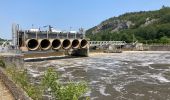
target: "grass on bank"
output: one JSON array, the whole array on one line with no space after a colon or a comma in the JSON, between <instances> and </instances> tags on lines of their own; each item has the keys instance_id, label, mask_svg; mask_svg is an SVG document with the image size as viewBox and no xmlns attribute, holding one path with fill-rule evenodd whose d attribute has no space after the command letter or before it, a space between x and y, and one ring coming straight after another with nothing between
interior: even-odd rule
<instances>
[{"instance_id":1,"label":"grass on bank","mask_svg":"<svg viewBox=\"0 0 170 100\"><path fill-rule=\"evenodd\" d=\"M13 81L22 87L33 100L40 100L42 99L42 95L47 91L51 93L53 98L56 100L79 100L83 95L85 93L88 91L88 87L86 83L84 82L74 83L76 82L71 82L71 81L66 84L61 83L59 80L59 76L53 69L49 68L45 73L42 78L40 85L31 84L29 81L29 78L26 70L22 71L15 68L16 67L10 67L12 68L7 68L6 70L8 74L12 79ZM90 98L85 98L86 100Z\"/></svg>"},{"instance_id":2,"label":"grass on bank","mask_svg":"<svg viewBox=\"0 0 170 100\"><path fill-rule=\"evenodd\" d=\"M41 86L35 86L35 85L30 83L29 80L29 78L27 74L27 71L25 70L22 71L14 67L10 67L6 69L6 71L9 77L11 77L13 81L23 89L33 100L38 100L42 99L43 89L42 90Z\"/></svg>"}]
</instances>

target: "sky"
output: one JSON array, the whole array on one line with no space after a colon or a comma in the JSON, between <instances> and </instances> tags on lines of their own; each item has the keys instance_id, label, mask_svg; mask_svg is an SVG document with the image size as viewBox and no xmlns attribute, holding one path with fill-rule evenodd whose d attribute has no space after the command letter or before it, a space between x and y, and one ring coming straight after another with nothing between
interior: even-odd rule
<instances>
[{"instance_id":1,"label":"sky","mask_svg":"<svg viewBox=\"0 0 170 100\"><path fill-rule=\"evenodd\" d=\"M11 39L11 33L12 35L11 29L12 23L15 23L20 25L22 29L29 29L33 27L36 28L42 27L46 25L51 25L56 29L69 31L71 26L71 30L77 30L81 27L82 27L86 30L99 24L103 21L111 17L118 16L127 12L156 10L160 9L163 5L168 6L170 6L170 0L0 0L0 38Z\"/></svg>"}]
</instances>

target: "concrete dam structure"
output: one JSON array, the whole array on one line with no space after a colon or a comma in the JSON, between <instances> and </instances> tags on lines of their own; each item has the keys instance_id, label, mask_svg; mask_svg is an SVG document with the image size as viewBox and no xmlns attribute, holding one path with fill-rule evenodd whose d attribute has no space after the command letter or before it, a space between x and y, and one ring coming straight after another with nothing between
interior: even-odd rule
<instances>
[{"instance_id":1,"label":"concrete dam structure","mask_svg":"<svg viewBox=\"0 0 170 100\"><path fill-rule=\"evenodd\" d=\"M25 53L32 52L30 53L39 52L59 52L57 51L69 52L70 55L79 56L88 56L89 49L89 45L88 41L84 38L84 34L81 30L81 32L59 32L53 31L51 26L49 26L49 30L45 31L37 30L29 29L31 30L20 30L18 25L13 25L13 43L15 47L16 48L20 50Z\"/></svg>"},{"instance_id":2,"label":"concrete dam structure","mask_svg":"<svg viewBox=\"0 0 170 100\"><path fill-rule=\"evenodd\" d=\"M88 44L87 40L83 39L57 39L59 38L53 39L37 39L31 38L33 39L28 39L26 40L24 45L20 46L22 47L24 46L29 51L36 51L40 50L41 51L52 50L50 49L54 50L58 50L63 49L63 50L76 49L83 49L87 48Z\"/></svg>"}]
</instances>

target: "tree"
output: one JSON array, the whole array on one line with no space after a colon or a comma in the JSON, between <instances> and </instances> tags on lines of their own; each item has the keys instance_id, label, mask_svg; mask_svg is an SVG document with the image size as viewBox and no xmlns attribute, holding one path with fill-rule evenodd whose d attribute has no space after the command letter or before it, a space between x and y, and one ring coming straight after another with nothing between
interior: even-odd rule
<instances>
[{"instance_id":1,"label":"tree","mask_svg":"<svg viewBox=\"0 0 170 100\"><path fill-rule=\"evenodd\" d=\"M166 36L162 37L161 36L160 43L166 44L170 43L170 39Z\"/></svg>"}]
</instances>

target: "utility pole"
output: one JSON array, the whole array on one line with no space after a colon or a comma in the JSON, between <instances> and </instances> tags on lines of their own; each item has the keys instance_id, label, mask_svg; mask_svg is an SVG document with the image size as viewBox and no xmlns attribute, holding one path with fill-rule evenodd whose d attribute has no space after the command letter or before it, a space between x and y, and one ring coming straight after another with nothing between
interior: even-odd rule
<instances>
[{"instance_id":1,"label":"utility pole","mask_svg":"<svg viewBox=\"0 0 170 100\"><path fill-rule=\"evenodd\" d=\"M134 44L134 40L135 36L134 38L134 32L133 35L133 46Z\"/></svg>"},{"instance_id":2,"label":"utility pole","mask_svg":"<svg viewBox=\"0 0 170 100\"><path fill-rule=\"evenodd\" d=\"M53 28L50 24L49 26L49 32L52 32L52 28Z\"/></svg>"},{"instance_id":3,"label":"utility pole","mask_svg":"<svg viewBox=\"0 0 170 100\"><path fill-rule=\"evenodd\" d=\"M84 35L83 36L84 39L85 37L85 32L83 28L80 28L79 30L80 34Z\"/></svg>"}]
</instances>

